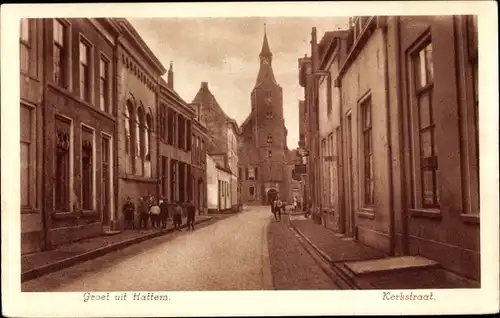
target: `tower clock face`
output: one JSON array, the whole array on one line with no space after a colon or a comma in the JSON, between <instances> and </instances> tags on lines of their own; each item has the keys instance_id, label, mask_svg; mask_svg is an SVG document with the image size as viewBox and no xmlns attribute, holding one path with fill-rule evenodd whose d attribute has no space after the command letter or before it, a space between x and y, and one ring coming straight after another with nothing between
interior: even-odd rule
<instances>
[{"instance_id":1,"label":"tower clock face","mask_svg":"<svg viewBox=\"0 0 500 318\"><path fill-rule=\"evenodd\" d=\"M263 60L263 64L265 64L265 65L269 64L269 62L267 58L264 58Z\"/></svg>"}]
</instances>

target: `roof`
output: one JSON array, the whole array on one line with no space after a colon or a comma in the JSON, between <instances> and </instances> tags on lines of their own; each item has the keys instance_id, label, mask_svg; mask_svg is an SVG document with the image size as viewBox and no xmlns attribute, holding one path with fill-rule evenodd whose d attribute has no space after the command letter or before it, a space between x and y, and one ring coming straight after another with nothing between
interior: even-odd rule
<instances>
[{"instance_id":1,"label":"roof","mask_svg":"<svg viewBox=\"0 0 500 318\"><path fill-rule=\"evenodd\" d=\"M208 87L208 83L206 82L202 82L199 90L193 99L191 103L194 104L194 103L198 103L202 106L200 107L205 107L209 105L212 105L216 109L222 113L225 118L226 122L230 121L234 121L234 119L230 118L224 111Z\"/></svg>"},{"instance_id":2,"label":"roof","mask_svg":"<svg viewBox=\"0 0 500 318\"><path fill-rule=\"evenodd\" d=\"M264 36L263 43L260 55L258 56L266 56L271 57L272 55L271 50L270 50L268 42L267 37L266 31L264 31Z\"/></svg>"},{"instance_id":3,"label":"roof","mask_svg":"<svg viewBox=\"0 0 500 318\"><path fill-rule=\"evenodd\" d=\"M259 86L266 81L270 81L275 84L278 85L275 78L271 63L271 61L268 62L270 63L262 63L261 61L259 72L257 76L255 87ZM272 57L272 54L269 47L267 36L266 32L264 32L264 37L261 52L259 55L261 57Z\"/></svg>"}]
</instances>

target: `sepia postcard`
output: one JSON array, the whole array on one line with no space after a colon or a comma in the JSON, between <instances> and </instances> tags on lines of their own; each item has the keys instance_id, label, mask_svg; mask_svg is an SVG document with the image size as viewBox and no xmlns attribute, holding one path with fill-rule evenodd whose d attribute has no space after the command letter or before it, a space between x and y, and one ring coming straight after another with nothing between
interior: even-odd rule
<instances>
[{"instance_id":1,"label":"sepia postcard","mask_svg":"<svg viewBox=\"0 0 500 318\"><path fill-rule=\"evenodd\" d=\"M498 117L498 44L496 4L490 1L373 2L344 2L36 4L2 6L2 314L14 317L255 316L499 313Z\"/></svg>"}]
</instances>

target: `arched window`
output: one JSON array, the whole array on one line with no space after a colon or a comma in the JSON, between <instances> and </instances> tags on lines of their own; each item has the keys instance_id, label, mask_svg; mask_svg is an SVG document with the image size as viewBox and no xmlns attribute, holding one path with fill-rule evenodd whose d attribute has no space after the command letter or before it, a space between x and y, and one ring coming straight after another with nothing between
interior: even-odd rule
<instances>
[{"instance_id":1,"label":"arched window","mask_svg":"<svg viewBox=\"0 0 500 318\"><path fill-rule=\"evenodd\" d=\"M145 157L144 158L145 174L147 177L151 177L151 137L152 121L152 117L149 112L146 117L144 133L144 137L145 145L144 149L145 153L144 152Z\"/></svg>"},{"instance_id":2,"label":"arched window","mask_svg":"<svg viewBox=\"0 0 500 318\"><path fill-rule=\"evenodd\" d=\"M144 134L143 132L144 128L144 113L142 107L137 108L136 119L136 132L135 136L136 140L135 139L136 149L135 153L138 163L136 167L137 167L136 174L141 175L143 174L143 167L142 160L144 152L143 146L144 144L143 138Z\"/></svg>"},{"instance_id":3,"label":"arched window","mask_svg":"<svg viewBox=\"0 0 500 318\"><path fill-rule=\"evenodd\" d=\"M146 160L150 160L150 152L151 136L152 118L150 114L148 113L146 117L144 136L145 140L145 156Z\"/></svg>"},{"instance_id":4,"label":"arched window","mask_svg":"<svg viewBox=\"0 0 500 318\"><path fill-rule=\"evenodd\" d=\"M270 133L267 137L267 143L272 143L273 141L272 140L272 136Z\"/></svg>"},{"instance_id":5,"label":"arched window","mask_svg":"<svg viewBox=\"0 0 500 318\"><path fill-rule=\"evenodd\" d=\"M133 137L132 130L134 127L134 121L132 116L133 112L133 106L132 101L128 100L125 107L124 114L124 121L125 147L125 151L127 159L126 168L126 172L131 173L133 165Z\"/></svg>"}]
</instances>

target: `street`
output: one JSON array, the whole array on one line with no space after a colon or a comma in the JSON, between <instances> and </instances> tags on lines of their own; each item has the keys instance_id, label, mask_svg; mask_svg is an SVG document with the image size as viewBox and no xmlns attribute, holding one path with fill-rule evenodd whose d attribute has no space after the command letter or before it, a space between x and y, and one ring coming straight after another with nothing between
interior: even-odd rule
<instances>
[{"instance_id":1,"label":"street","mask_svg":"<svg viewBox=\"0 0 500 318\"><path fill-rule=\"evenodd\" d=\"M127 291L131 290L152 291L242 290L305 289L338 289L329 278L302 247L294 234L288 227L286 217L280 222L274 221L268 207L250 207L241 213L207 226L198 228L193 232L185 231L164 236L131 246L104 256L27 282L22 285L22 291L55 291L60 292L83 291Z\"/></svg>"}]
</instances>

